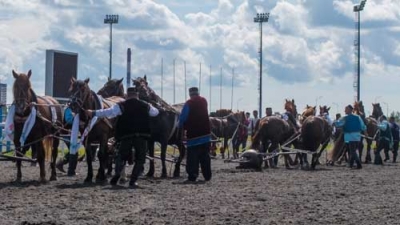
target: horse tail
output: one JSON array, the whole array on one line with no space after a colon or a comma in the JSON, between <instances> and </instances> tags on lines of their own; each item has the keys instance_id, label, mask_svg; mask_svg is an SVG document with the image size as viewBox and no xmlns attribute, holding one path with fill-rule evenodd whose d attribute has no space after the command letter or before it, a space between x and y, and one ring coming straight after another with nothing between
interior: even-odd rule
<instances>
[{"instance_id":1,"label":"horse tail","mask_svg":"<svg viewBox=\"0 0 400 225\"><path fill-rule=\"evenodd\" d=\"M44 150L45 161L51 161L52 155L53 138L51 137L47 137L42 141Z\"/></svg>"},{"instance_id":2,"label":"horse tail","mask_svg":"<svg viewBox=\"0 0 400 225\"><path fill-rule=\"evenodd\" d=\"M344 135L342 131L339 134L338 138L335 140L333 148L329 153L327 156L327 160L332 163L338 160L341 155L342 155L344 148Z\"/></svg>"}]
</instances>

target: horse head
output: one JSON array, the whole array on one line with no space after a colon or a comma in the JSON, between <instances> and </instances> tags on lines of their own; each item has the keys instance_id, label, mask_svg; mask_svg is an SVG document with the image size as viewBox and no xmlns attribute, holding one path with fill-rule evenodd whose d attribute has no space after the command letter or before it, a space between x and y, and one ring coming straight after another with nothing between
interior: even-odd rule
<instances>
[{"instance_id":1,"label":"horse head","mask_svg":"<svg viewBox=\"0 0 400 225\"><path fill-rule=\"evenodd\" d=\"M148 102L157 101L155 98L155 94L153 90L149 87L148 86L147 78L145 74L144 77L139 77L135 79L132 79L133 83L134 87L135 86L139 93L139 98L143 100Z\"/></svg>"},{"instance_id":2,"label":"horse head","mask_svg":"<svg viewBox=\"0 0 400 225\"><path fill-rule=\"evenodd\" d=\"M364 115L365 111L364 110L363 102L361 101L355 101L353 105L353 112L358 115Z\"/></svg>"},{"instance_id":3,"label":"horse head","mask_svg":"<svg viewBox=\"0 0 400 225\"><path fill-rule=\"evenodd\" d=\"M377 119L383 115L383 113L382 109L380 105L380 103L372 103L373 107L373 109L372 116L376 119Z\"/></svg>"},{"instance_id":4,"label":"horse head","mask_svg":"<svg viewBox=\"0 0 400 225\"><path fill-rule=\"evenodd\" d=\"M17 73L13 70L12 72L15 79L13 86L13 93L15 109L16 114L23 115L28 114L29 109L29 105L32 101L32 94L30 78L32 73L30 69L27 74L23 74L23 73L19 74Z\"/></svg>"},{"instance_id":5,"label":"horse head","mask_svg":"<svg viewBox=\"0 0 400 225\"><path fill-rule=\"evenodd\" d=\"M326 113L327 114L329 114L330 107L328 107L325 105L323 106L319 106L320 110L320 116L322 116Z\"/></svg>"},{"instance_id":6,"label":"horse head","mask_svg":"<svg viewBox=\"0 0 400 225\"><path fill-rule=\"evenodd\" d=\"M292 115L296 117L297 115L297 105L296 107L294 99L291 100L285 99L285 104L284 106L285 110L286 110L292 113Z\"/></svg>"},{"instance_id":7,"label":"horse head","mask_svg":"<svg viewBox=\"0 0 400 225\"><path fill-rule=\"evenodd\" d=\"M82 81L83 80L76 80L76 79L72 77L71 80L70 86L68 91L70 95L70 101L69 106L74 113L79 113L80 110L89 109L88 105L91 104L90 98L91 94L91 91L88 84L90 80L89 78L86 79Z\"/></svg>"},{"instance_id":8,"label":"horse head","mask_svg":"<svg viewBox=\"0 0 400 225\"><path fill-rule=\"evenodd\" d=\"M307 104L305 109L302 114L302 116L304 119L310 116L315 116L316 114L316 106L310 106Z\"/></svg>"},{"instance_id":9,"label":"horse head","mask_svg":"<svg viewBox=\"0 0 400 225\"><path fill-rule=\"evenodd\" d=\"M122 79L108 79L108 80L104 85L97 93L97 94L102 96L103 98L107 98L113 96L125 97L123 84L122 82L124 78L120 78Z\"/></svg>"}]
</instances>

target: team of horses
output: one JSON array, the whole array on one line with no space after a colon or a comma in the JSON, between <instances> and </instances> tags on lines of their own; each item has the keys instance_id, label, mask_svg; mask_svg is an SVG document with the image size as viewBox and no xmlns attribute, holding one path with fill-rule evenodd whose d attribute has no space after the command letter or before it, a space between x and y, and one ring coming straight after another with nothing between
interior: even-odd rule
<instances>
[{"instance_id":1,"label":"team of horses","mask_svg":"<svg viewBox=\"0 0 400 225\"><path fill-rule=\"evenodd\" d=\"M14 123L15 129L14 138L15 150L18 156L23 156L30 147L35 154L40 168L40 181L46 181L45 164L45 150L51 149L51 173L50 180L56 180L55 164L58 152L59 138L60 134L69 132L62 120L63 116L63 106L50 96L37 96L32 88L30 80L32 74L30 70L27 74L13 72L14 80L13 90L15 110ZM296 123L278 116L272 116L261 118L256 126L256 131L252 139L251 148L266 154L276 152L283 146L291 146L297 149L305 149L296 154L294 159L288 154L284 154L287 169L299 162L302 167L308 167L308 159L307 154L312 153L311 166L312 170L319 163L318 159L328 144L332 136L332 126L322 117L323 113L329 113L329 108L320 106L320 115L316 115L316 107L307 106ZM99 167L96 177L96 182L103 182L107 181L106 168L109 176L112 169L109 140L113 138L116 119L107 118L95 120L87 117L84 111L89 109L93 110L109 108L126 98L123 87L122 80L111 79L96 93L89 86L90 79L78 80L72 78L69 89L70 96L69 106L74 113L79 115L79 130L81 135L87 133L83 141L88 169L85 182L93 182L93 167L92 163L94 157L93 144L99 145L98 155ZM183 104L170 105L157 95L148 85L146 76L131 80L138 90L140 99L148 102L160 110L159 115L150 121L151 135L149 142L149 150L150 166L147 176L154 177L154 146L156 142L160 143L162 167L161 176L167 177L166 160L168 144L176 147L179 151L179 157L174 157L175 169L173 174L175 178L180 176L180 167L185 155L185 133L178 125L178 120ZM219 152L224 155L228 142L240 134L247 132L245 112L233 112L229 110L219 110L210 116L211 134L213 138L212 147L215 155L216 143L220 138L223 143ZM370 161L370 154L371 144L377 132L377 118L383 114L379 104L374 104L373 117L365 117L363 103L357 101L354 105L354 112L361 116L367 125L367 155L366 160ZM22 147L19 141L22 134L24 124L34 107L38 113L32 131L27 137L26 142ZM333 162L337 160L343 152L343 144L339 138L336 142L329 160ZM286 100L285 107L294 117L299 118L294 100ZM21 161L17 160L17 181L22 179ZM270 158L266 164L272 167L276 166L277 159ZM233 157L238 158L238 152L234 150ZM296 130L297 123L301 125L301 130ZM286 152L291 150L285 149L281 150Z\"/></svg>"}]
</instances>

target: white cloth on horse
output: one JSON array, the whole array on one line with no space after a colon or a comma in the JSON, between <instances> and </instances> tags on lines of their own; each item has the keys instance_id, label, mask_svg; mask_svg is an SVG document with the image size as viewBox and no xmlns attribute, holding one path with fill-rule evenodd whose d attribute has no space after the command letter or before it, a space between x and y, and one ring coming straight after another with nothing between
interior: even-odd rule
<instances>
[{"instance_id":1,"label":"white cloth on horse","mask_svg":"<svg viewBox=\"0 0 400 225\"><path fill-rule=\"evenodd\" d=\"M22 147L24 145L27 138L34 125L36 120L36 116L37 112L35 107L32 107L31 112L24 124L21 135L20 139L20 143Z\"/></svg>"},{"instance_id":2,"label":"white cloth on horse","mask_svg":"<svg viewBox=\"0 0 400 225\"><path fill-rule=\"evenodd\" d=\"M285 113L284 112L281 116L282 119L286 121L289 119L288 115Z\"/></svg>"},{"instance_id":3,"label":"white cloth on horse","mask_svg":"<svg viewBox=\"0 0 400 225\"><path fill-rule=\"evenodd\" d=\"M328 122L331 127L333 123L333 122L331 118L330 118L328 113L324 113L323 116L323 118L325 118L327 122Z\"/></svg>"},{"instance_id":4,"label":"white cloth on horse","mask_svg":"<svg viewBox=\"0 0 400 225\"><path fill-rule=\"evenodd\" d=\"M84 142L85 138L96 123L98 119L98 117L96 116L94 117L90 120L90 121L88 125L85 129L82 135L80 140L80 144L83 145L83 140Z\"/></svg>"},{"instance_id":5,"label":"white cloth on horse","mask_svg":"<svg viewBox=\"0 0 400 225\"><path fill-rule=\"evenodd\" d=\"M5 137L3 138L7 141L13 141L14 137L14 122L15 106L13 103L9 108L9 110L6 118L4 131L5 133Z\"/></svg>"},{"instance_id":6,"label":"white cloth on horse","mask_svg":"<svg viewBox=\"0 0 400 225\"><path fill-rule=\"evenodd\" d=\"M74 155L75 154L76 154L80 146L80 143L78 142L79 126L80 119L79 118L79 114L76 114L73 120L72 129L71 128L70 145L70 154Z\"/></svg>"},{"instance_id":7,"label":"white cloth on horse","mask_svg":"<svg viewBox=\"0 0 400 225\"><path fill-rule=\"evenodd\" d=\"M11 105L6 119L5 128L5 139L8 141L14 141L14 136L15 128L14 124L15 110L15 105ZM36 118L36 112L37 114L35 107L32 107L31 113L30 114L24 124L20 139L20 144L24 146L26 139L30 133L34 124L35 124Z\"/></svg>"}]
</instances>

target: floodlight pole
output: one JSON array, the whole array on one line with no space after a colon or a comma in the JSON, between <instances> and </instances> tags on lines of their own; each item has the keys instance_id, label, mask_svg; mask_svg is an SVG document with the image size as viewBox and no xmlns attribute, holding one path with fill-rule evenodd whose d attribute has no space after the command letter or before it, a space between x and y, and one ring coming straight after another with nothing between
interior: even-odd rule
<instances>
[{"instance_id":1,"label":"floodlight pole","mask_svg":"<svg viewBox=\"0 0 400 225\"><path fill-rule=\"evenodd\" d=\"M264 22L268 22L269 17L269 13L257 13L257 16L254 18L254 22L259 23L260 35L260 45L259 54L260 60L259 64L260 68L259 75L259 118L262 118L262 23Z\"/></svg>"},{"instance_id":2,"label":"floodlight pole","mask_svg":"<svg viewBox=\"0 0 400 225\"><path fill-rule=\"evenodd\" d=\"M357 39L355 44L357 49L357 58L356 63L358 64L356 65L357 71L357 95L356 97L357 101L360 101L360 13L363 9L365 5L366 1L367 0L362 0L359 5L355 5L353 8L353 11L358 14L357 15L356 27L357 29Z\"/></svg>"},{"instance_id":3,"label":"floodlight pole","mask_svg":"<svg viewBox=\"0 0 400 225\"><path fill-rule=\"evenodd\" d=\"M117 15L106 15L105 19L104 20L104 24L110 24L110 39L109 56L109 79L113 78L112 77L112 24L117 24L118 22L119 16Z\"/></svg>"}]
</instances>

